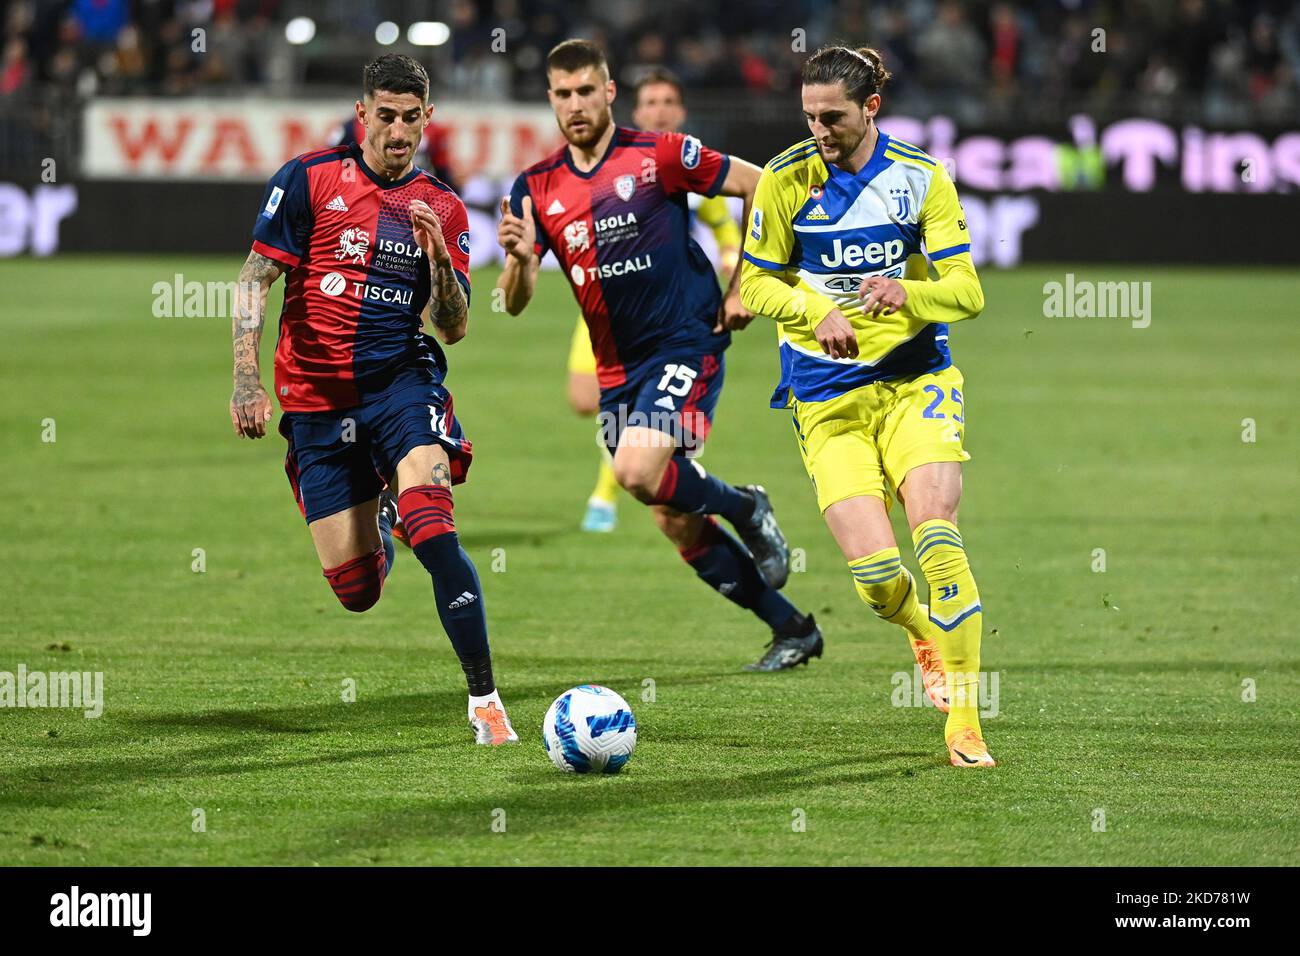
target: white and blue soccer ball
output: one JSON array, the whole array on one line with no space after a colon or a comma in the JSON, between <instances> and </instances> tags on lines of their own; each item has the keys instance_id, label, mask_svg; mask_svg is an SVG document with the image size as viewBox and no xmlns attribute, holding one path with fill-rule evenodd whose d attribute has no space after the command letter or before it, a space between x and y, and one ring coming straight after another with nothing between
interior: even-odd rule
<instances>
[{"instance_id":1,"label":"white and blue soccer ball","mask_svg":"<svg viewBox=\"0 0 1300 956\"><path fill-rule=\"evenodd\" d=\"M585 684L564 692L550 705L543 722L543 743L553 763L562 771L580 773L618 773L629 760L636 745L637 733L636 721L628 704L619 694L604 686Z\"/></svg>"}]
</instances>

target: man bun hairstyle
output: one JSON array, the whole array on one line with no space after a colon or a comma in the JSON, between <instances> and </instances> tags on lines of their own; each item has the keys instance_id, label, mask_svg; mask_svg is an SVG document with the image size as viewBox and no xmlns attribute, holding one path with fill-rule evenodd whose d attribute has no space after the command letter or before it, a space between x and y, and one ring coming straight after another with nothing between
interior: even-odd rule
<instances>
[{"instance_id":1,"label":"man bun hairstyle","mask_svg":"<svg viewBox=\"0 0 1300 956\"><path fill-rule=\"evenodd\" d=\"M417 60L402 54L390 53L382 55L366 64L363 70L363 92L366 97L372 97L379 91L401 94L410 93L418 96L422 103L427 103L429 94L429 77L424 67Z\"/></svg>"},{"instance_id":2,"label":"man bun hairstyle","mask_svg":"<svg viewBox=\"0 0 1300 956\"><path fill-rule=\"evenodd\" d=\"M608 78L609 74L608 64L604 52L593 42L581 39L568 39L556 45L547 55L546 66L547 72L554 70L572 73L590 67L599 68Z\"/></svg>"},{"instance_id":3,"label":"man bun hairstyle","mask_svg":"<svg viewBox=\"0 0 1300 956\"><path fill-rule=\"evenodd\" d=\"M844 46L827 46L818 50L805 62L802 72L803 85L825 85L842 84L847 98L861 106L870 95L881 93L891 75L885 68L881 54L873 48L865 47L854 49Z\"/></svg>"}]
</instances>

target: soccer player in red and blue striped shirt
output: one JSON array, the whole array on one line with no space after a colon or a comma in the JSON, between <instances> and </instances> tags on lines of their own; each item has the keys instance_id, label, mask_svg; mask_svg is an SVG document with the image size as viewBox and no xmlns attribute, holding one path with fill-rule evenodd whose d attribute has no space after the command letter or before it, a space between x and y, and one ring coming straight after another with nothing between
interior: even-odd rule
<instances>
[{"instance_id":1,"label":"soccer player in red and blue striped shirt","mask_svg":"<svg viewBox=\"0 0 1300 956\"><path fill-rule=\"evenodd\" d=\"M468 719L479 744L517 742L494 682L480 583L475 568L459 542L453 517L451 486L464 480L473 455L442 380L448 367L441 346L422 331L426 312L443 344L452 345L467 333L469 234L465 206L451 189L413 163L431 112L427 72L410 57L390 53L365 66L363 98L354 107L365 132L361 141L298 156L272 177L255 224L252 250L241 272L234 324L235 384L229 411L239 437L261 438L272 415L272 403L259 378L258 351L269 287L283 273L286 283L275 362L275 391L284 413L278 429L287 441L286 470L330 586L348 611L365 611L377 602L394 557L391 529L399 518L413 552L432 577L438 614L464 668L469 690Z\"/></svg>"},{"instance_id":2,"label":"soccer player in red and blue striped shirt","mask_svg":"<svg viewBox=\"0 0 1300 956\"><path fill-rule=\"evenodd\" d=\"M710 261L689 235L688 193L745 197L747 214L761 170L748 163L704 147L695 137L615 127L611 107L616 92L602 51L587 40L567 40L551 50L547 60L549 98L567 144L520 175L503 207L497 239L508 254L499 284L509 314L519 314L531 299L542 254L552 250L569 280L587 323L597 366L603 439L613 454L615 478L636 498L652 507L657 525L701 579L727 598L758 616L773 630L769 651L748 669L771 671L789 668L821 654L824 641L811 615L804 616L780 592L789 574L789 551L762 486L737 487L706 473L692 457L709 433L724 374L724 355L732 329L743 329L752 318L740 302L737 276L723 298ZM739 533L739 541L716 523L714 515L725 517Z\"/></svg>"}]
</instances>

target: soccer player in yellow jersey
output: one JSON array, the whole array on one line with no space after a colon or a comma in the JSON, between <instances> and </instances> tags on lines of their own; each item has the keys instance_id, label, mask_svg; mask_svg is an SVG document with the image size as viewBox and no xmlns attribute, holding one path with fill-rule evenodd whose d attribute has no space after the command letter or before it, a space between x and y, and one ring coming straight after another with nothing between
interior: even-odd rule
<instances>
[{"instance_id":1,"label":"soccer player in yellow jersey","mask_svg":"<svg viewBox=\"0 0 1300 956\"><path fill-rule=\"evenodd\" d=\"M678 132L686 117L682 88L678 79L667 69L656 68L643 75L635 86L633 123L637 128L655 132ZM570 404L576 413L585 417L595 416L599 409L599 393L595 360L588 330L583 317L579 314L572 337L568 362L568 393ZM735 270L741 250L740 231L728 208L725 196L706 197L690 194L692 210L712 232L718 249L717 270L729 278ZM601 452L601 461L598 479L589 499L582 525L583 530L595 532L613 531L616 525L618 486L604 444L598 439Z\"/></svg>"},{"instance_id":2,"label":"soccer player in yellow jersey","mask_svg":"<svg viewBox=\"0 0 1300 956\"><path fill-rule=\"evenodd\" d=\"M985 305L954 183L942 164L921 150L878 131L875 121L888 73L875 50L828 46L812 56L803 67L802 107L812 137L776 156L762 172L745 237L741 290L744 307L777 320L781 374L772 407L792 409L798 444L828 526L848 563L858 593L879 617L904 628L935 705L948 712L944 735L954 766L995 766L980 729L977 694L983 609L956 520L961 490L965 412L962 375L950 360L948 324L977 316ZM887 513L892 498L902 501L912 532L916 558L929 586L929 605L920 604L913 578L903 565Z\"/></svg>"}]
</instances>

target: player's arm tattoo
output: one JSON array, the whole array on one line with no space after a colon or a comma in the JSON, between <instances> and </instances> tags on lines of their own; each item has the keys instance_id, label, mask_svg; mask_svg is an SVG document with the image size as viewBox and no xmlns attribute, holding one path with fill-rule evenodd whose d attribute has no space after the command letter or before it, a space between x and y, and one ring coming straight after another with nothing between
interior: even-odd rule
<instances>
[{"instance_id":1,"label":"player's arm tattoo","mask_svg":"<svg viewBox=\"0 0 1300 956\"><path fill-rule=\"evenodd\" d=\"M432 298L430 310L430 317L435 326L445 331L459 328L467 318L468 304L455 272L451 259L449 257L444 260L431 262L431 284Z\"/></svg>"},{"instance_id":2,"label":"player's arm tattoo","mask_svg":"<svg viewBox=\"0 0 1300 956\"><path fill-rule=\"evenodd\" d=\"M432 467L431 484L438 486L442 486L450 488L452 483L448 464L438 463Z\"/></svg>"},{"instance_id":3,"label":"player's arm tattoo","mask_svg":"<svg viewBox=\"0 0 1300 956\"><path fill-rule=\"evenodd\" d=\"M278 263L256 252L251 251L239 274L232 325L234 360L235 400L240 401L250 397L261 387L259 361L260 340L265 321L265 305L270 286L283 270Z\"/></svg>"}]
</instances>

